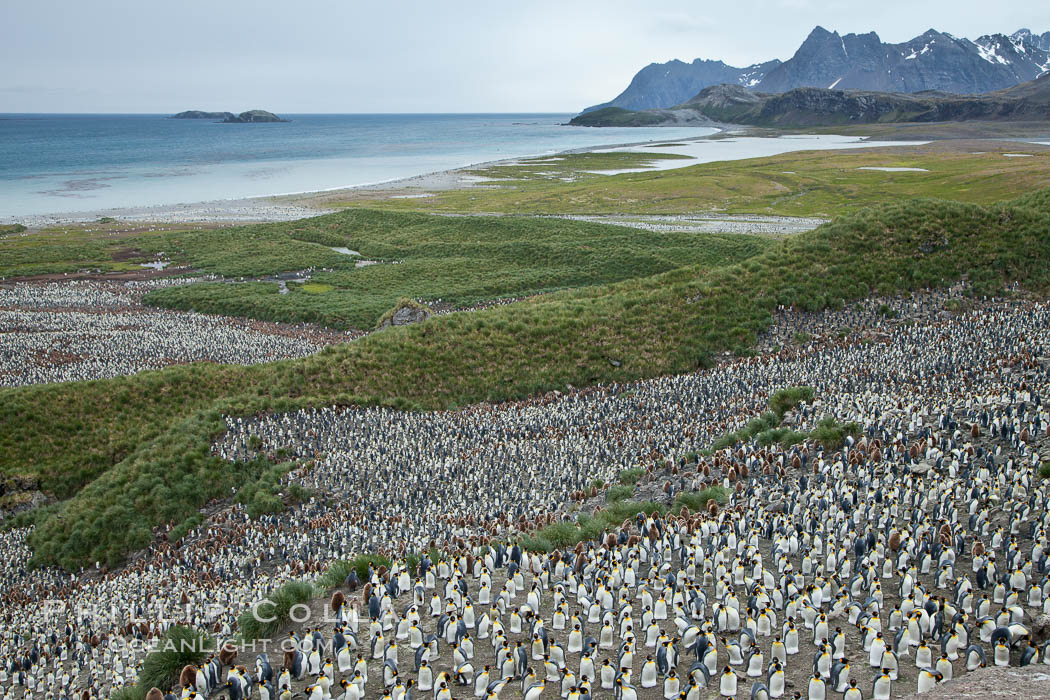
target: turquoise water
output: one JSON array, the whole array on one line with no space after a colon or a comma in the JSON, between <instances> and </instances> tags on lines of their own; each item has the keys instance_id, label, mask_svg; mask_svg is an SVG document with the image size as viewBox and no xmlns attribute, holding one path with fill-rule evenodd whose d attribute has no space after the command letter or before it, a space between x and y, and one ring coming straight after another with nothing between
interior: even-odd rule
<instances>
[{"instance_id":1,"label":"turquoise water","mask_svg":"<svg viewBox=\"0 0 1050 700\"><path fill-rule=\"evenodd\" d=\"M593 129L563 126L570 114L388 115L281 115L293 121L275 124L221 124L206 120L173 120L161 115L8 115L0 115L0 217L83 211L123 207L197 202L320 190L383 182L487 161L614 144L693 138L715 132L705 128L613 128Z\"/></svg>"}]
</instances>

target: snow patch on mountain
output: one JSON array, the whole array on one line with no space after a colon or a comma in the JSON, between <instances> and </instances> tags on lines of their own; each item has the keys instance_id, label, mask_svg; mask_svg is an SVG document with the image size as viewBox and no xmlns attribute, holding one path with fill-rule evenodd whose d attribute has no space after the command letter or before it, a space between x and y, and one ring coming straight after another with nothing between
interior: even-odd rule
<instances>
[{"instance_id":1,"label":"snow patch on mountain","mask_svg":"<svg viewBox=\"0 0 1050 700\"><path fill-rule=\"evenodd\" d=\"M997 45L987 46L977 43L975 45L981 58L990 63L998 63L1004 65L1009 65L1010 61L997 54L996 50L998 47Z\"/></svg>"}]
</instances>

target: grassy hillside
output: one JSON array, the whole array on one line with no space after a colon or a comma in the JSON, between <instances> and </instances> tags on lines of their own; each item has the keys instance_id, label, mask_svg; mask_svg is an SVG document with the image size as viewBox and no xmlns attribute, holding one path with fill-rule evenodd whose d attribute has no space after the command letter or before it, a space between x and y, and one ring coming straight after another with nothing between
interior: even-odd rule
<instances>
[{"instance_id":1,"label":"grassy hillside","mask_svg":"<svg viewBox=\"0 0 1050 700\"><path fill-rule=\"evenodd\" d=\"M43 489L60 498L68 498L100 474L124 460L142 444L177 419L213 402L220 396L234 394L244 382L246 368L199 363L146 372L133 376L87 382L43 385L0 390L0 395L14 399L0 406L0 461L4 474L17 475L39 483Z\"/></svg>"},{"instance_id":2,"label":"grassy hillside","mask_svg":"<svg viewBox=\"0 0 1050 700\"><path fill-rule=\"evenodd\" d=\"M778 303L810 309L844 305L873 293L887 294L952 283L965 276L984 294L1014 280L1039 291L1050 289L1050 191L990 207L935 200L903 201L863 210L806 233L776 243L764 252L741 263L713 269L692 265L654 276L552 294L521 303L472 314L457 314L378 334L304 359L245 368L197 366L84 384L12 389L0 392L0 464L32 466L39 473L58 475L81 464L81 453L97 444L119 444L131 452L45 519L31 537L38 560L74 566L98 560L114 562L147 539L150 525L195 518L195 508L252 474L257 467L225 465L209 455L209 440L222 428L221 413L249 413L304 404L397 401L402 405L425 408L453 407L483 400L503 400L565 386L629 380L694 370L722 350L748 351Z\"/></svg>"},{"instance_id":3,"label":"grassy hillside","mask_svg":"<svg viewBox=\"0 0 1050 700\"><path fill-rule=\"evenodd\" d=\"M194 230L144 230L120 222L49 230L0 239L0 277L98 270L106 273L141 269L140 263L159 258L225 279L154 291L145 302L160 307L244 316L284 322L316 322L338 328L371 329L382 314L406 297L458 307L499 298L530 295L651 275L687 264L718 265L740 261L763 250L769 241L755 236L658 233L578 221L515 217L451 217L412 213L354 210L292 222ZM289 284L287 294L280 294L273 275L306 270L313 276L309 284ZM620 154L585 154L585 160L611 164ZM355 263L363 258L384 263L358 268ZM337 252L333 246L361 252L361 258ZM649 162L632 156L630 163Z\"/></svg>"},{"instance_id":4,"label":"grassy hillside","mask_svg":"<svg viewBox=\"0 0 1050 700\"><path fill-rule=\"evenodd\" d=\"M175 259L199 269L227 276L255 276L314 267L311 285L290 284L288 294L279 294L276 283L204 283L155 291L146 297L147 304L291 322L311 321L342 328L372 329L381 315L406 296L461 307L496 298L529 295L653 275L687 264L718 265L741 261L763 250L770 242L754 236L653 232L570 220L509 217L447 217L422 214L353 210L294 222L204 232L167 234L141 241L138 246L167 251ZM359 251L364 259L390 262L355 269L355 258L331 250L326 245Z\"/></svg>"},{"instance_id":5,"label":"grassy hillside","mask_svg":"<svg viewBox=\"0 0 1050 700\"><path fill-rule=\"evenodd\" d=\"M576 166L576 156L566 156L551 173L525 163L479 169L475 174L499 179L499 186L435 192L433 198L362 200L369 207L447 212L484 212L594 214L678 214L705 211L803 216L836 216L901 198L934 197L987 205L1050 184L1050 148L1033 144L973 142L945 142L926 145L873 149L796 152L770 157L703 164L668 170L631 173L610 176L578 174L567 183L564 173L600 169ZM861 167L895 167L922 168L929 172L888 172L865 170ZM1003 152L1033 154L1024 158L1004 157ZM343 202L355 206L356 199Z\"/></svg>"}]
</instances>

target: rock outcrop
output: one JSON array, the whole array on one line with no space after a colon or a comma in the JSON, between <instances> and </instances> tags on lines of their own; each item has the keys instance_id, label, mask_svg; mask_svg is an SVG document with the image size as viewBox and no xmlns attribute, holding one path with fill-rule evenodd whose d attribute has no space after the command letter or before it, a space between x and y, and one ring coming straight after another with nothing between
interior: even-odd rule
<instances>
[{"instance_id":1,"label":"rock outcrop","mask_svg":"<svg viewBox=\"0 0 1050 700\"><path fill-rule=\"evenodd\" d=\"M198 119L223 120L232 118L236 115L230 112L208 112L196 110L187 110L169 117L173 119Z\"/></svg>"},{"instance_id":2,"label":"rock outcrop","mask_svg":"<svg viewBox=\"0 0 1050 700\"><path fill-rule=\"evenodd\" d=\"M401 299L396 306L381 317L376 326L378 331L386 328L420 323L428 319L433 313L425 306L409 299Z\"/></svg>"},{"instance_id":3,"label":"rock outcrop","mask_svg":"<svg viewBox=\"0 0 1050 700\"><path fill-rule=\"evenodd\" d=\"M236 115L231 114L224 119L222 123L276 123L290 121L281 118L270 112L263 110L249 110Z\"/></svg>"}]
</instances>

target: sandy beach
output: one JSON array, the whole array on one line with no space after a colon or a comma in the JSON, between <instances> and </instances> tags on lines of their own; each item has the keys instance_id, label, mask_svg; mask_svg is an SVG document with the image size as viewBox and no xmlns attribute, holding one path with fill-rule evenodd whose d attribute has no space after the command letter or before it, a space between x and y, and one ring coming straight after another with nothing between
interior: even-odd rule
<instances>
[{"instance_id":1,"label":"sandy beach","mask_svg":"<svg viewBox=\"0 0 1050 700\"><path fill-rule=\"evenodd\" d=\"M484 180L468 173L474 169L502 165L519 161L523 158L510 158L475 163L454 169L442 170L384 182L345 188L248 198L226 199L185 203L85 210L81 211L19 216L0 216L0 224L20 223L30 228L44 228L66 224L90 223L105 217L131 222L172 223L201 223L222 224L288 221L332 212L331 202L344 202L350 199L379 199L423 197L428 193L473 187ZM628 142L585 148L565 150L553 155L560 156L599 150L629 149L652 145L647 142ZM747 130L723 128L719 133L687 139L669 139L668 142L687 143L724 136L728 133L743 134Z\"/></svg>"}]
</instances>

